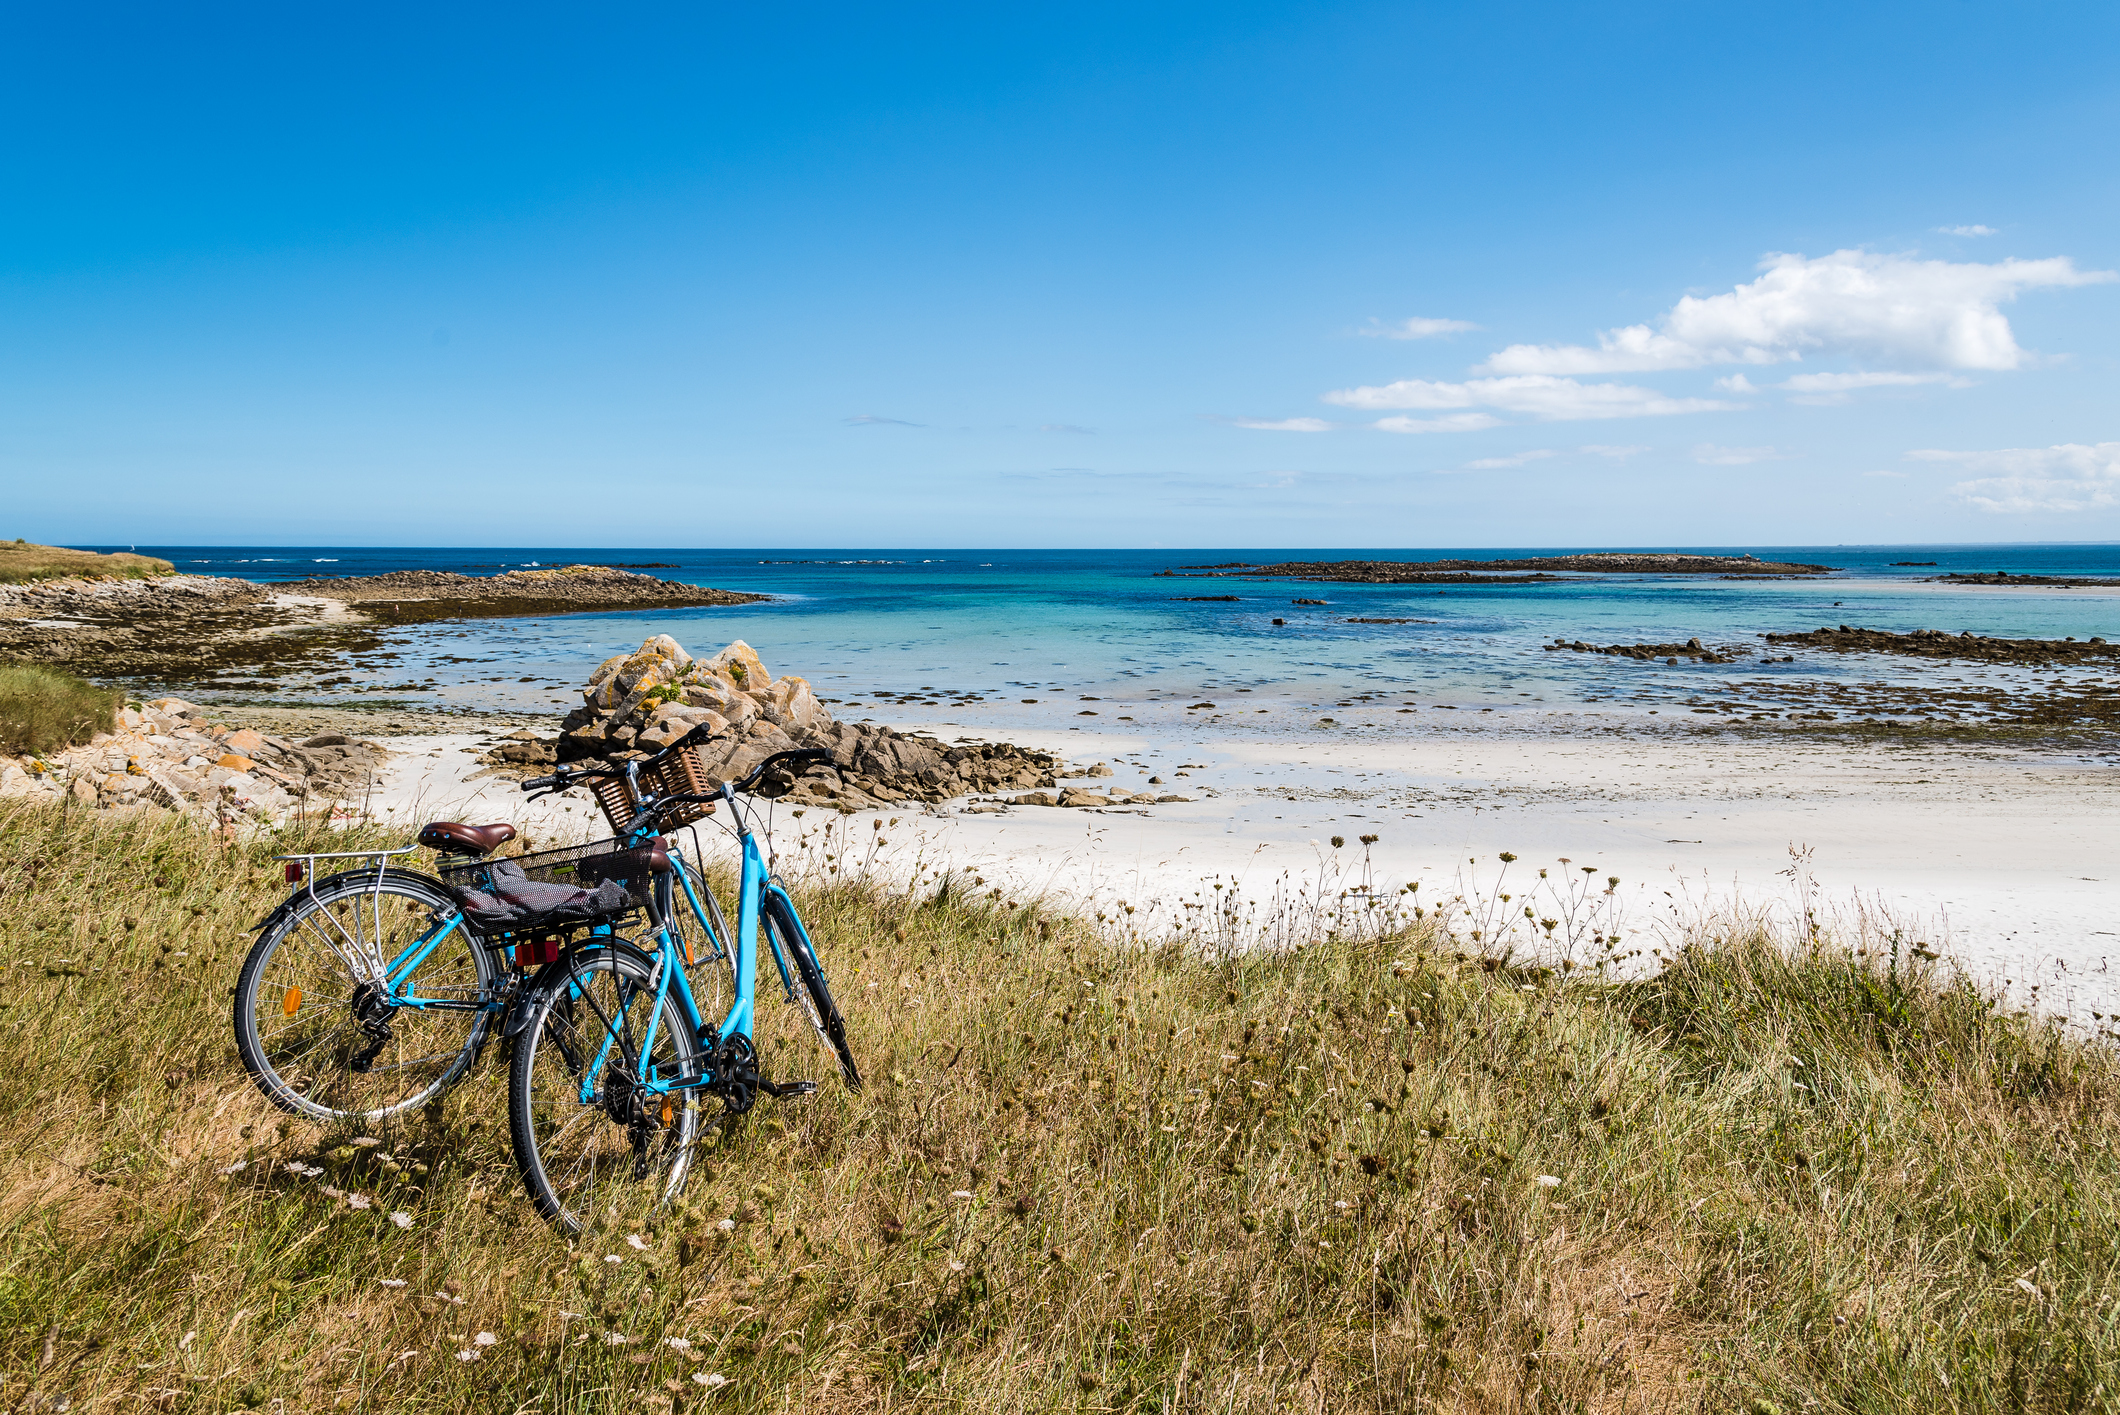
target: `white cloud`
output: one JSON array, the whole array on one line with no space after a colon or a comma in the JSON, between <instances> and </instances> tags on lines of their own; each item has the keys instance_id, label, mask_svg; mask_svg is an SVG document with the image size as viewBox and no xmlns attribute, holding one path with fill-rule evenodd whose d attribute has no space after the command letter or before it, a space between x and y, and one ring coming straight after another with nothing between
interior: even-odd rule
<instances>
[{"instance_id":1,"label":"white cloud","mask_svg":"<svg viewBox=\"0 0 2120 1415\"><path fill-rule=\"evenodd\" d=\"M1722 447L1708 442L1696 446L1692 452L1693 459L1702 465L1723 466L1741 466L1766 461L1783 459L1788 455L1772 447Z\"/></svg>"},{"instance_id":2,"label":"white cloud","mask_svg":"<svg viewBox=\"0 0 2120 1415\"><path fill-rule=\"evenodd\" d=\"M1647 445L1585 445L1576 449L1579 453L1611 459L1624 459L1651 450Z\"/></svg>"},{"instance_id":3,"label":"white cloud","mask_svg":"<svg viewBox=\"0 0 2120 1415\"><path fill-rule=\"evenodd\" d=\"M1713 387L1738 395L1752 395L1761 391L1742 373L1715 379Z\"/></svg>"},{"instance_id":4,"label":"white cloud","mask_svg":"<svg viewBox=\"0 0 2120 1415\"><path fill-rule=\"evenodd\" d=\"M926 425L900 419L870 414L862 414L845 417L842 421L849 425L881 425L911 427L922 427Z\"/></svg>"},{"instance_id":5,"label":"white cloud","mask_svg":"<svg viewBox=\"0 0 2120 1415\"><path fill-rule=\"evenodd\" d=\"M1997 234L1997 229L1981 224L1971 224L1969 225L1949 226L1933 228L1940 233L1961 237L1982 237Z\"/></svg>"},{"instance_id":6,"label":"white cloud","mask_svg":"<svg viewBox=\"0 0 2120 1415\"><path fill-rule=\"evenodd\" d=\"M1534 449L1510 455L1475 460L1465 464L1465 470L1486 470L1514 468L1558 455L1553 449Z\"/></svg>"},{"instance_id":7,"label":"white cloud","mask_svg":"<svg viewBox=\"0 0 2120 1415\"><path fill-rule=\"evenodd\" d=\"M1372 319L1369 327L1355 331L1366 337L1378 337L1396 340L1413 340L1439 337L1457 333L1476 331L1482 327L1472 323L1455 319L1412 317L1394 325L1385 326Z\"/></svg>"},{"instance_id":8,"label":"white cloud","mask_svg":"<svg viewBox=\"0 0 2120 1415\"><path fill-rule=\"evenodd\" d=\"M1878 387L1903 387L1936 384L1957 388L1971 387L1971 381L1958 375L1942 372L1913 373L1878 371L1794 375L1777 386L1790 391L1792 403L1811 405L1836 405L1848 402L1853 391Z\"/></svg>"},{"instance_id":9,"label":"white cloud","mask_svg":"<svg viewBox=\"0 0 2120 1415\"><path fill-rule=\"evenodd\" d=\"M1478 431L1500 425L1500 420L1488 414L1475 412L1449 415L1441 418L1419 419L1401 416L1382 418L1370 425L1378 430L1402 434Z\"/></svg>"},{"instance_id":10,"label":"white cloud","mask_svg":"<svg viewBox=\"0 0 2120 1415\"><path fill-rule=\"evenodd\" d=\"M1970 471L1989 474L1955 484L1951 491L1973 505L1996 513L2069 512L2120 507L2120 441L2093 445L2064 444L2043 448L2022 448L1964 452L1920 449L1906 454L1917 460L1958 464Z\"/></svg>"},{"instance_id":11,"label":"white cloud","mask_svg":"<svg viewBox=\"0 0 2120 1415\"><path fill-rule=\"evenodd\" d=\"M1623 384L1584 384L1570 378L1528 375L1453 383L1411 379L1383 385L1333 391L1322 396L1325 402L1356 409L1443 409L1487 407L1550 421L1656 416L1705 411L1733 410L1740 405L1708 399L1674 398L1651 389ZM1460 430L1495 425L1492 418L1484 422L1444 419L1417 424L1407 418L1392 418L1375 424L1390 431L1427 431Z\"/></svg>"},{"instance_id":12,"label":"white cloud","mask_svg":"<svg viewBox=\"0 0 2120 1415\"><path fill-rule=\"evenodd\" d=\"M1891 470L1873 470L1861 474L1866 477L1885 478L1895 478L1902 479L1908 476L1907 472Z\"/></svg>"},{"instance_id":13,"label":"white cloud","mask_svg":"<svg viewBox=\"0 0 2120 1415\"><path fill-rule=\"evenodd\" d=\"M1237 427L1253 430L1288 432L1317 433L1333 431L1338 425L1322 419L1305 417L1269 420L1249 418L1236 418L1229 420Z\"/></svg>"},{"instance_id":14,"label":"white cloud","mask_svg":"<svg viewBox=\"0 0 2120 1415\"><path fill-rule=\"evenodd\" d=\"M1513 345L1490 358L1483 370L1499 374L1573 375L1694 368L1719 363L1765 365L1817 354L1857 355L1917 367L2011 370L2026 360L1998 306L2028 289L2077 286L2114 280L2114 272L2079 271L2067 257L1982 263L1951 263L1849 249L1814 259L1792 254L1773 254L1762 260L1760 279L1715 296L1682 298L1654 330L1645 324L1602 332L1597 346Z\"/></svg>"}]
</instances>

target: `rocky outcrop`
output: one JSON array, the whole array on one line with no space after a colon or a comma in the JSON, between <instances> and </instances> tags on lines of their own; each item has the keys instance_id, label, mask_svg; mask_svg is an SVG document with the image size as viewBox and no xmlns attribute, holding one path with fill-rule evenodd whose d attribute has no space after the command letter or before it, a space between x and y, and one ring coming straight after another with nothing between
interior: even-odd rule
<instances>
[{"instance_id":1,"label":"rocky outcrop","mask_svg":"<svg viewBox=\"0 0 2120 1415\"><path fill-rule=\"evenodd\" d=\"M1771 644L1794 645L1840 652L1875 652L1930 658L2028 664L2099 661L2110 662L2120 658L2120 645L2111 644L2101 637L2056 640L1992 638L1965 631L1955 635L1938 630L1918 630L1903 634L1843 625L1806 632L1763 635Z\"/></svg>"},{"instance_id":2,"label":"rocky outcrop","mask_svg":"<svg viewBox=\"0 0 2120 1415\"><path fill-rule=\"evenodd\" d=\"M299 811L327 812L336 805L358 805L388 754L377 744L334 734L317 735L298 743L247 728L235 728L211 720L205 709L176 698L164 698L117 713L117 732L96 735L87 745L43 756L0 757L0 797L58 800L66 797L91 809L158 808L185 812L219 824L272 823Z\"/></svg>"},{"instance_id":3,"label":"rocky outcrop","mask_svg":"<svg viewBox=\"0 0 2120 1415\"><path fill-rule=\"evenodd\" d=\"M396 624L469 617L535 616L627 608L665 608L736 605L764 600L770 596L728 591L670 581L609 566L571 565L547 568L515 570L492 576L474 576L445 571L411 570L363 578L304 580L283 587L292 592L335 600L356 607L371 620Z\"/></svg>"},{"instance_id":4,"label":"rocky outcrop","mask_svg":"<svg viewBox=\"0 0 2120 1415\"><path fill-rule=\"evenodd\" d=\"M1620 657L1645 661L1686 659L1703 663L1726 663L1734 661L1738 654L1751 652L1746 647L1725 647L1720 650L1704 646L1696 636L1683 644L1649 643L1597 645L1579 641L1557 640L1543 646L1546 651L1566 651Z\"/></svg>"},{"instance_id":5,"label":"rocky outcrop","mask_svg":"<svg viewBox=\"0 0 2120 1415\"><path fill-rule=\"evenodd\" d=\"M630 654L617 655L600 665L582 691L583 704L566 718L556 741L511 740L488 755L488 762L532 774L547 761L616 760L657 752L705 725L716 738L699 751L712 780L739 780L774 752L819 747L832 753L831 768L785 776L768 787L791 801L857 809L1054 786L1061 761L1053 755L999 743L947 743L874 725L838 722L800 676L774 676L750 645L738 640L706 659L695 659L669 635L657 635Z\"/></svg>"}]
</instances>

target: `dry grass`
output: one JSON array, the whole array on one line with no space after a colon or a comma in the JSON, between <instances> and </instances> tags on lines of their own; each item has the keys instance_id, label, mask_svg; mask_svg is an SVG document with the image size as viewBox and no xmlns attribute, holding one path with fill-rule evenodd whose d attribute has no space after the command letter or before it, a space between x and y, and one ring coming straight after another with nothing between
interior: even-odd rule
<instances>
[{"instance_id":1,"label":"dry grass","mask_svg":"<svg viewBox=\"0 0 2120 1415\"><path fill-rule=\"evenodd\" d=\"M136 578L172 574L175 568L166 560L125 552L106 554L29 543L19 538L12 541L0 541L0 584L18 584L58 578L89 576L110 576Z\"/></svg>"},{"instance_id":2,"label":"dry grass","mask_svg":"<svg viewBox=\"0 0 2120 1415\"><path fill-rule=\"evenodd\" d=\"M122 695L55 670L25 665L0 665L0 754L44 753L89 740L95 733L112 731Z\"/></svg>"},{"instance_id":3,"label":"dry grass","mask_svg":"<svg viewBox=\"0 0 2120 1415\"><path fill-rule=\"evenodd\" d=\"M0 817L9 1068L0 1077L0 1399L15 1408L514 1410L770 1409L1623 1411L2109 1409L2114 1402L2115 1060L2105 1047L2005 1013L1926 963L1705 934L1650 980L1621 984L1524 969L1450 945L1429 918L1383 938L1236 954L1112 944L1081 923L985 892L830 883L800 891L873 1085L763 1110L719 1150L682 1214L658 1231L561 1243L531 1217L503 1145L501 1074L492 1057L446 1104L368 1149L285 1122L252 1094L234 1062L224 1009L249 924L281 893L270 841L226 843L169 820L111 821L39 807ZM769 1073L829 1075L773 1008Z\"/></svg>"}]
</instances>

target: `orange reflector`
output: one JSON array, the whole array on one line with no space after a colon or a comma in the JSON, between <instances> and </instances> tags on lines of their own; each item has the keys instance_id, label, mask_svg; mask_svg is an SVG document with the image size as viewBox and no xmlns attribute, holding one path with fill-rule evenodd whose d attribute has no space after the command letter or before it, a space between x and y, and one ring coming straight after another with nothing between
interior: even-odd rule
<instances>
[{"instance_id":1,"label":"orange reflector","mask_svg":"<svg viewBox=\"0 0 2120 1415\"><path fill-rule=\"evenodd\" d=\"M303 997L302 990L297 986L289 986L283 997L283 1015L290 1017L294 1016L300 1008Z\"/></svg>"}]
</instances>

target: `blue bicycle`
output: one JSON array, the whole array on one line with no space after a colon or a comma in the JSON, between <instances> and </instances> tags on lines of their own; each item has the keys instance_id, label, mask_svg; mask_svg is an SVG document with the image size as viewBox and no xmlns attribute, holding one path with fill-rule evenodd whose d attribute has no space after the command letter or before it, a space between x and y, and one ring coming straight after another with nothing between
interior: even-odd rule
<instances>
[{"instance_id":1,"label":"blue bicycle","mask_svg":"<svg viewBox=\"0 0 2120 1415\"><path fill-rule=\"evenodd\" d=\"M772 873L744 799L762 784L831 759L825 750L786 751L768 758L742 781L709 792L656 790L671 778L655 770L685 743L652 760L613 768L565 769L523 785L542 794L588 783L610 808L613 797L630 801L632 816L615 840L501 861L444 867L444 880L461 887L506 864L529 878L604 889L608 903L646 926L630 939L614 927L582 937L528 981L504 1028L514 1039L509 1091L510 1137L523 1178L540 1213L567 1232L648 1220L678 1195L711 1127L749 1112L760 1096L789 1097L814 1092L813 1081L774 1082L761 1075L754 1029L760 939L773 958L783 992L856 1091L862 1080L816 950L784 886ZM728 807L727 828L739 846L738 896L733 930L697 865L671 849L666 830L717 806ZM687 966L705 964L711 992L729 976L734 994L721 1017L708 1016Z\"/></svg>"},{"instance_id":2,"label":"blue bicycle","mask_svg":"<svg viewBox=\"0 0 2120 1415\"><path fill-rule=\"evenodd\" d=\"M263 1094L280 1108L319 1122L371 1126L438 1098L470 1072L483 1046L497 1035L514 1039L509 1113L518 1162L541 1213L573 1232L598 1213L651 1211L678 1193L708 1124L701 1099L719 1099L722 1117L746 1114L760 1096L809 1094L811 1082L776 1084L761 1077L755 1035L758 940L764 937L786 998L856 1090L862 1082L814 946L782 884L772 875L740 797L830 758L823 750L784 752L764 760L743 781L708 791L691 739L617 768L564 769L523 786L541 793L589 784L619 835L607 840L508 858L492 854L517 834L511 824L430 823L411 847L285 856L291 894L262 921L233 993L233 1024L242 1061ZM672 849L668 829L703 818L725 803L740 850L738 925L733 929L697 863ZM424 846L439 852L441 879L402 867L397 858ZM561 910L500 909L542 891L569 901ZM320 864L362 862L319 878Z\"/></svg>"}]
</instances>

